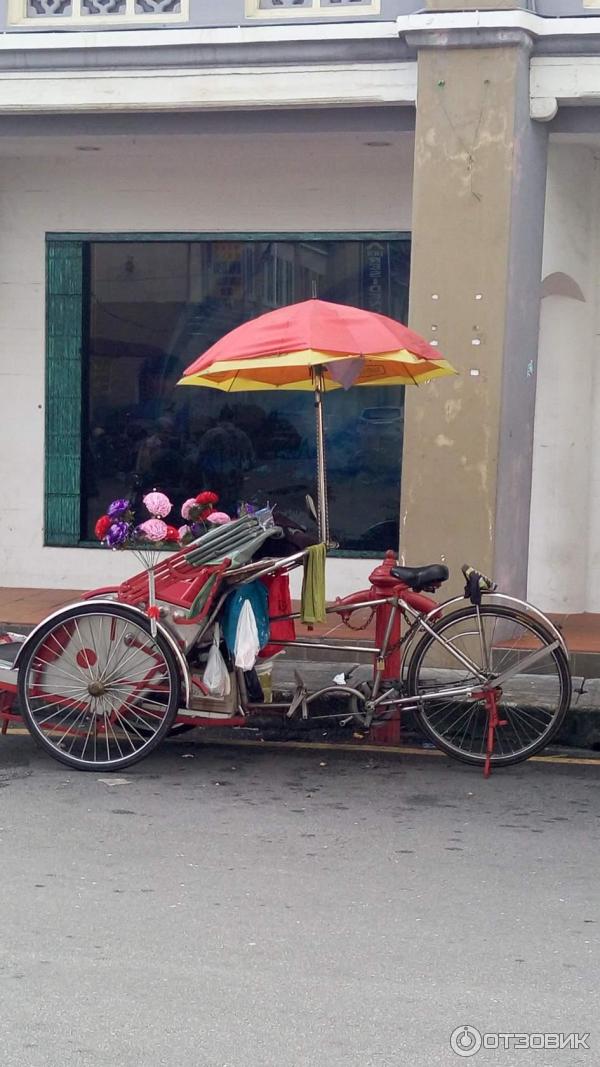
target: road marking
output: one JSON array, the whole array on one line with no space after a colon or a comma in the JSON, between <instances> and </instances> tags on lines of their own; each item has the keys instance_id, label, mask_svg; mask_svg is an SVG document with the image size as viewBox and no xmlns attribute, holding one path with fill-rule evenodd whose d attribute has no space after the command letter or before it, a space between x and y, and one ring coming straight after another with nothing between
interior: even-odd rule
<instances>
[{"instance_id":1,"label":"road marking","mask_svg":"<svg viewBox=\"0 0 600 1067\"><path fill-rule=\"evenodd\" d=\"M444 753L436 749L429 749L412 746L403 747L379 744L353 744L340 742L266 741L243 739L209 739L202 737L202 744L224 747L241 747L308 750L333 752L338 751L359 753L364 752L381 754L420 756L452 759ZM600 766L600 755L596 758L574 757L555 755L540 755L531 757L526 762L539 762L588 766ZM25 728L9 728L7 736L31 736ZM189 740L182 740L175 743L190 744Z\"/></svg>"},{"instance_id":2,"label":"road marking","mask_svg":"<svg viewBox=\"0 0 600 1067\"><path fill-rule=\"evenodd\" d=\"M415 746L408 746L404 747L379 744L355 744L331 742L266 741L259 741L243 739L235 740L207 740L203 739L202 743L211 745L236 746L263 748L267 747L291 749L355 752L365 752L382 754L411 755L452 759L444 753L436 749L425 749ZM555 755L533 756L527 762L543 762L580 765L600 765L600 758L566 757Z\"/></svg>"}]
</instances>

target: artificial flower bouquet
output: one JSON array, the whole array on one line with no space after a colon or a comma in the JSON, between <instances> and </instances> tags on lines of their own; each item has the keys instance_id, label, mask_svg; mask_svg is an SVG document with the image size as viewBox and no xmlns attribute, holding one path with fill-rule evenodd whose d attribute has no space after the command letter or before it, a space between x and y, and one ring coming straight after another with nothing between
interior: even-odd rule
<instances>
[{"instance_id":1,"label":"artificial flower bouquet","mask_svg":"<svg viewBox=\"0 0 600 1067\"><path fill-rule=\"evenodd\" d=\"M122 498L114 500L95 524L95 536L109 548L120 549L128 548L138 552L186 545L200 536L212 526L228 523L232 520L225 512L214 510L219 498L215 492L204 491L196 496L188 498L181 507L181 514L185 524L178 527L166 523L165 519L172 513L172 504L166 494L154 490L143 497L143 504L150 516L140 523L136 523L133 505L129 499Z\"/></svg>"},{"instance_id":2,"label":"artificial flower bouquet","mask_svg":"<svg viewBox=\"0 0 600 1067\"><path fill-rule=\"evenodd\" d=\"M165 493L154 490L143 497L143 504L149 516L141 522L137 523L133 504L128 498L115 499L95 524L95 534L98 540L111 549L131 549L148 571L149 600L147 614L151 621L151 634L156 635L156 621L160 614L155 602L155 568L162 549L177 549L190 543L213 526L231 522L229 515L214 509L219 499L217 493L205 491L185 501L181 509L184 525L177 527L164 521L171 515L173 505Z\"/></svg>"}]
</instances>

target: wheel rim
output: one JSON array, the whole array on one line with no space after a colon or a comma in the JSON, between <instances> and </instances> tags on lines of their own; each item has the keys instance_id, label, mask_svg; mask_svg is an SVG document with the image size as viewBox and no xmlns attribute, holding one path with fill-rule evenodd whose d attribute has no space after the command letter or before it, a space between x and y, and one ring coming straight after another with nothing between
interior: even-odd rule
<instances>
[{"instance_id":1,"label":"wheel rim","mask_svg":"<svg viewBox=\"0 0 600 1067\"><path fill-rule=\"evenodd\" d=\"M493 687L493 679L511 667L525 665L503 684L498 696L497 707L499 717L505 724L496 729L493 762L512 762L540 750L549 741L565 711L565 683L558 656L547 647L555 642L551 635L512 613L488 607L480 609L481 633L475 612L451 621L438 631L479 670L469 669L432 641L423 651L416 668L413 693L422 695L451 686L473 686L480 692ZM419 717L426 730L446 751L471 760L483 761L485 756L488 709L484 698L447 697L426 701L419 707ZM541 655L533 664L526 662L534 651Z\"/></svg>"},{"instance_id":2,"label":"wheel rim","mask_svg":"<svg viewBox=\"0 0 600 1067\"><path fill-rule=\"evenodd\" d=\"M57 623L41 637L25 668L23 692L30 725L49 748L73 763L92 764L113 764L131 760L153 744L169 715L173 694L173 681L168 661L157 639L153 638L142 625L118 615L104 612L74 615Z\"/></svg>"}]
</instances>

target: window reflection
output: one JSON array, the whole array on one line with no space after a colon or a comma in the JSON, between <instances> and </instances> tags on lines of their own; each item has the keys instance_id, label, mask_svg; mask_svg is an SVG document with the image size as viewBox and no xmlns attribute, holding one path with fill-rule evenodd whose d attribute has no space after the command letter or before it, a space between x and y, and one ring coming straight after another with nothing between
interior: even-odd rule
<instances>
[{"instance_id":1,"label":"window reflection","mask_svg":"<svg viewBox=\"0 0 600 1067\"><path fill-rule=\"evenodd\" d=\"M95 519L110 498L129 494L135 484L142 489L162 488L179 507L188 494L208 487L220 493L223 509L233 512L240 500L275 501L291 516L305 520L304 495L315 490L316 465L314 415L310 394L278 391L228 395L217 390L175 388L186 365L233 327L267 310L317 295L324 299L361 306L406 321L410 246L408 241L308 241L108 242L90 244L90 293L82 515L82 537L92 539ZM328 394L325 408L332 533L344 549L379 552L397 544L404 399L402 387L357 388Z\"/></svg>"}]
</instances>

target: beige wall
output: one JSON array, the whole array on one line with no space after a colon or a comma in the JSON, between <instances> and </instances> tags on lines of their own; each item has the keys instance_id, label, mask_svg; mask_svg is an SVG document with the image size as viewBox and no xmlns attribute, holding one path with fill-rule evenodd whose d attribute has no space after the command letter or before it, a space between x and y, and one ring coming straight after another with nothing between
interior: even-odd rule
<instances>
[{"instance_id":1,"label":"beige wall","mask_svg":"<svg viewBox=\"0 0 600 1067\"><path fill-rule=\"evenodd\" d=\"M515 185L521 145L515 133L517 100L528 58L518 46L475 49L424 49L420 52L413 211L413 258L411 282L411 326L434 341L459 371L459 378L438 380L426 389L407 394L403 490L401 514L401 555L410 565L446 559L451 568L453 589L461 587L460 565L467 560L491 573L495 565L497 471L500 448L507 306L511 270L510 247Z\"/></svg>"}]
</instances>

